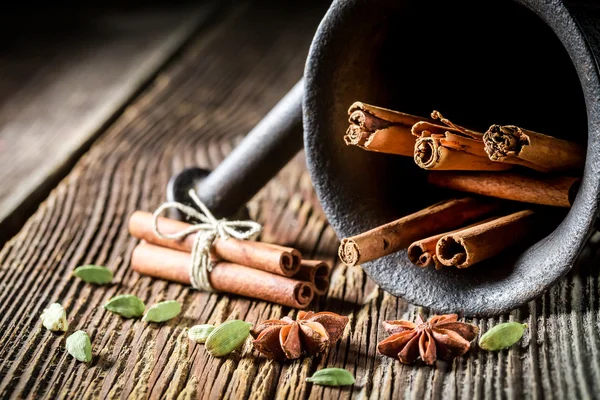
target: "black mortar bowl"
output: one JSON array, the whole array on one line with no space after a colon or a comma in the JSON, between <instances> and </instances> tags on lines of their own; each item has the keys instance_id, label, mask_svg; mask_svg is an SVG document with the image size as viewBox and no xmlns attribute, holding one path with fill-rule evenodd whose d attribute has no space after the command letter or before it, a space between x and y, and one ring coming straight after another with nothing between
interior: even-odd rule
<instances>
[{"instance_id":1,"label":"black mortar bowl","mask_svg":"<svg viewBox=\"0 0 600 400\"><path fill-rule=\"evenodd\" d=\"M346 146L342 137L348 125L347 109L355 100L425 116L435 108L455 122L483 132L492 124L510 124L588 145L582 183L572 208L550 234L527 248L509 252L465 270L422 268L410 264L405 250L362 265L367 274L385 290L412 303L443 312L455 312L470 316L488 316L504 313L537 297L570 270L586 242L596 220L600 188L600 81L596 59L600 53L600 9L594 1L570 2L539 0L438 1L366 0L335 0L317 30L307 60L305 76L212 174L195 168L173 176L168 193L169 199L186 202L187 188L195 187L206 204L218 215L229 216L254 195L302 146L302 122L308 169L327 218L340 238L357 234L420 209L450 195L445 191L427 186L425 173L409 158L374 153Z\"/></svg>"}]
</instances>

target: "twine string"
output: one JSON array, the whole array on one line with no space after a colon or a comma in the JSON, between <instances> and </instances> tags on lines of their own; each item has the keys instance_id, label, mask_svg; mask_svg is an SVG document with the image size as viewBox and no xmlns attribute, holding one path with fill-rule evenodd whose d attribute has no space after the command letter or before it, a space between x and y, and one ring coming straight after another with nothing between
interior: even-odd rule
<instances>
[{"instance_id":1,"label":"twine string","mask_svg":"<svg viewBox=\"0 0 600 400\"><path fill-rule=\"evenodd\" d=\"M226 239L231 237L241 240L248 240L253 238L261 231L262 226L256 222L250 220L244 221L230 221L226 219L217 219L200 199L193 188L187 193L201 211L194 208L178 202L166 202L159 206L153 215L153 231L156 236L163 239L180 240L191 234L196 234L193 243L189 271L191 284L196 289L210 292L214 292L209 279L209 274L212 270L214 264L211 258L211 247L217 238ZM199 222L181 231L167 234L159 231L158 224L158 219L165 210L174 208Z\"/></svg>"}]
</instances>

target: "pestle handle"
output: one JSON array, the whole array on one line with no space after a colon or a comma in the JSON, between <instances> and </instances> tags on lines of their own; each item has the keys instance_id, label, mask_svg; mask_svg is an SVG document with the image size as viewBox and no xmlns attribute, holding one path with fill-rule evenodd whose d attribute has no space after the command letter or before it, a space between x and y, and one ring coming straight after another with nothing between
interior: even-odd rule
<instances>
[{"instance_id":1,"label":"pestle handle","mask_svg":"<svg viewBox=\"0 0 600 400\"><path fill-rule=\"evenodd\" d=\"M302 109L303 89L303 79L301 79L249 133L224 161L211 173L197 185L197 191L200 198L216 216L231 216L244 205L294 157L303 147Z\"/></svg>"}]
</instances>

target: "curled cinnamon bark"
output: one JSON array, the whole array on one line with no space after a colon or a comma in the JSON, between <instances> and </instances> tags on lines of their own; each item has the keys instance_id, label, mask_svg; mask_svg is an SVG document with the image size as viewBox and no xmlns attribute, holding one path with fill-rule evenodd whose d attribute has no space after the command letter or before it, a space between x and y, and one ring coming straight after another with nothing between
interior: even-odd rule
<instances>
[{"instance_id":1,"label":"curled cinnamon bark","mask_svg":"<svg viewBox=\"0 0 600 400\"><path fill-rule=\"evenodd\" d=\"M341 261L350 266L385 256L407 247L416 240L441 232L448 231L464 224L469 221L494 211L501 205L497 202L490 199L469 197L458 199L453 199L441 202L419 211L355 236L342 239L338 252Z\"/></svg>"},{"instance_id":2,"label":"curled cinnamon bark","mask_svg":"<svg viewBox=\"0 0 600 400\"><path fill-rule=\"evenodd\" d=\"M439 239L436 248L437 258L443 265L466 269L476 263L494 256L500 253L510 246L532 239L540 229L540 222L535 212L531 210L524 210L502 217L462 230L446 235Z\"/></svg>"},{"instance_id":3,"label":"curled cinnamon bark","mask_svg":"<svg viewBox=\"0 0 600 400\"><path fill-rule=\"evenodd\" d=\"M300 269L294 278L300 280L307 281L313 284L314 288L315 294L320 295L326 294L328 290L330 282L331 268L327 263L317 260L302 260Z\"/></svg>"},{"instance_id":4,"label":"curled cinnamon bark","mask_svg":"<svg viewBox=\"0 0 600 400\"><path fill-rule=\"evenodd\" d=\"M241 265L228 262L217 262L209 275L210 284L214 290L267 301L295 308L304 308L313 300L314 292L312 284ZM189 285L190 281L189 270L191 262L191 255L185 252L165 248L142 242L134 249L131 260L131 267L136 271L145 275Z\"/></svg>"},{"instance_id":5,"label":"curled cinnamon bark","mask_svg":"<svg viewBox=\"0 0 600 400\"><path fill-rule=\"evenodd\" d=\"M433 265L436 269L440 269L444 266L437 259L435 251L435 247L438 241L445 234L439 234L428 238L419 240L413 243L408 247L407 254L410 261L414 264L420 267L427 267Z\"/></svg>"},{"instance_id":6,"label":"curled cinnamon bark","mask_svg":"<svg viewBox=\"0 0 600 400\"><path fill-rule=\"evenodd\" d=\"M301 255L299 251L293 248L260 242L241 240L231 238L227 239L216 239L213 244L212 251L216 258L289 277L299 272L301 261ZM132 236L152 244L186 252L191 252L195 235L189 235L182 240L163 239L155 235L152 228L153 214L141 211L135 211L129 219L129 231ZM192 226L187 223L162 217L158 217L158 228L164 235L182 231Z\"/></svg>"},{"instance_id":7,"label":"curled cinnamon bark","mask_svg":"<svg viewBox=\"0 0 600 400\"><path fill-rule=\"evenodd\" d=\"M408 156L412 156L415 142L415 138L411 134L411 128L416 122L424 120L423 118L374 106L356 101L348 110L350 125L343 139L347 145L354 145L362 148L366 150L401 155Z\"/></svg>"},{"instance_id":8,"label":"curled cinnamon bark","mask_svg":"<svg viewBox=\"0 0 600 400\"><path fill-rule=\"evenodd\" d=\"M513 125L492 125L485 134L483 138L486 152L491 160L520 165L542 172L547 172L582 168L585 162L585 149L579 144L523 129Z\"/></svg>"},{"instance_id":9,"label":"curled cinnamon bark","mask_svg":"<svg viewBox=\"0 0 600 400\"><path fill-rule=\"evenodd\" d=\"M412 126L411 132L418 137L415 143L413 156L416 164L423 169L432 170L507 170L513 166L507 164L494 162L489 159L484 149L483 142L483 134L456 125L442 116L439 112L434 110L431 116L435 119L439 119L443 124L421 121Z\"/></svg>"},{"instance_id":10,"label":"curled cinnamon bark","mask_svg":"<svg viewBox=\"0 0 600 400\"><path fill-rule=\"evenodd\" d=\"M440 187L494 197L522 202L560 207L570 207L575 199L580 182L580 178L572 177L540 176L530 176L508 172L499 173L473 172L446 172L431 172L428 176L429 183Z\"/></svg>"},{"instance_id":11,"label":"curled cinnamon bark","mask_svg":"<svg viewBox=\"0 0 600 400\"><path fill-rule=\"evenodd\" d=\"M407 254L410 261L414 264L420 267L427 267L433 265L437 269L441 269L444 265L437 260L436 250L436 246L438 242L442 237L476 226L494 219L495 218L489 218L468 226L457 229L453 231L439 234L415 241L408 247Z\"/></svg>"}]
</instances>

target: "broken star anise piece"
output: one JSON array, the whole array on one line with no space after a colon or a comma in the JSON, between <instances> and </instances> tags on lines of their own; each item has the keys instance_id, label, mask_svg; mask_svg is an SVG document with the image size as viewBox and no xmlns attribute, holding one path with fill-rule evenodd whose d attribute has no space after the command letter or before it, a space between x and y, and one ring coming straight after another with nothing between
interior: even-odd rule
<instances>
[{"instance_id":1,"label":"broken star anise piece","mask_svg":"<svg viewBox=\"0 0 600 400\"><path fill-rule=\"evenodd\" d=\"M280 320L268 320L256 326L251 332L254 338L253 345L260 352L269 358L279 360L299 358L304 353L310 356L326 350L331 345L337 342L340 338L348 321L348 317L329 312L321 312L317 313L300 311L296 321L288 317L284 317Z\"/></svg>"},{"instance_id":2,"label":"broken star anise piece","mask_svg":"<svg viewBox=\"0 0 600 400\"><path fill-rule=\"evenodd\" d=\"M433 316L427 323L420 314L417 318L416 323L402 320L383 322L383 327L390 336L378 344L378 350L381 354L398 359L405 364L412 364L420 357L427 365L433 365L437 359L450 360L464 354L469 350L471 341L477 336L479 330L477 326L467 323L459 322L456 314Z\"/></svg>"}]
</instances>

